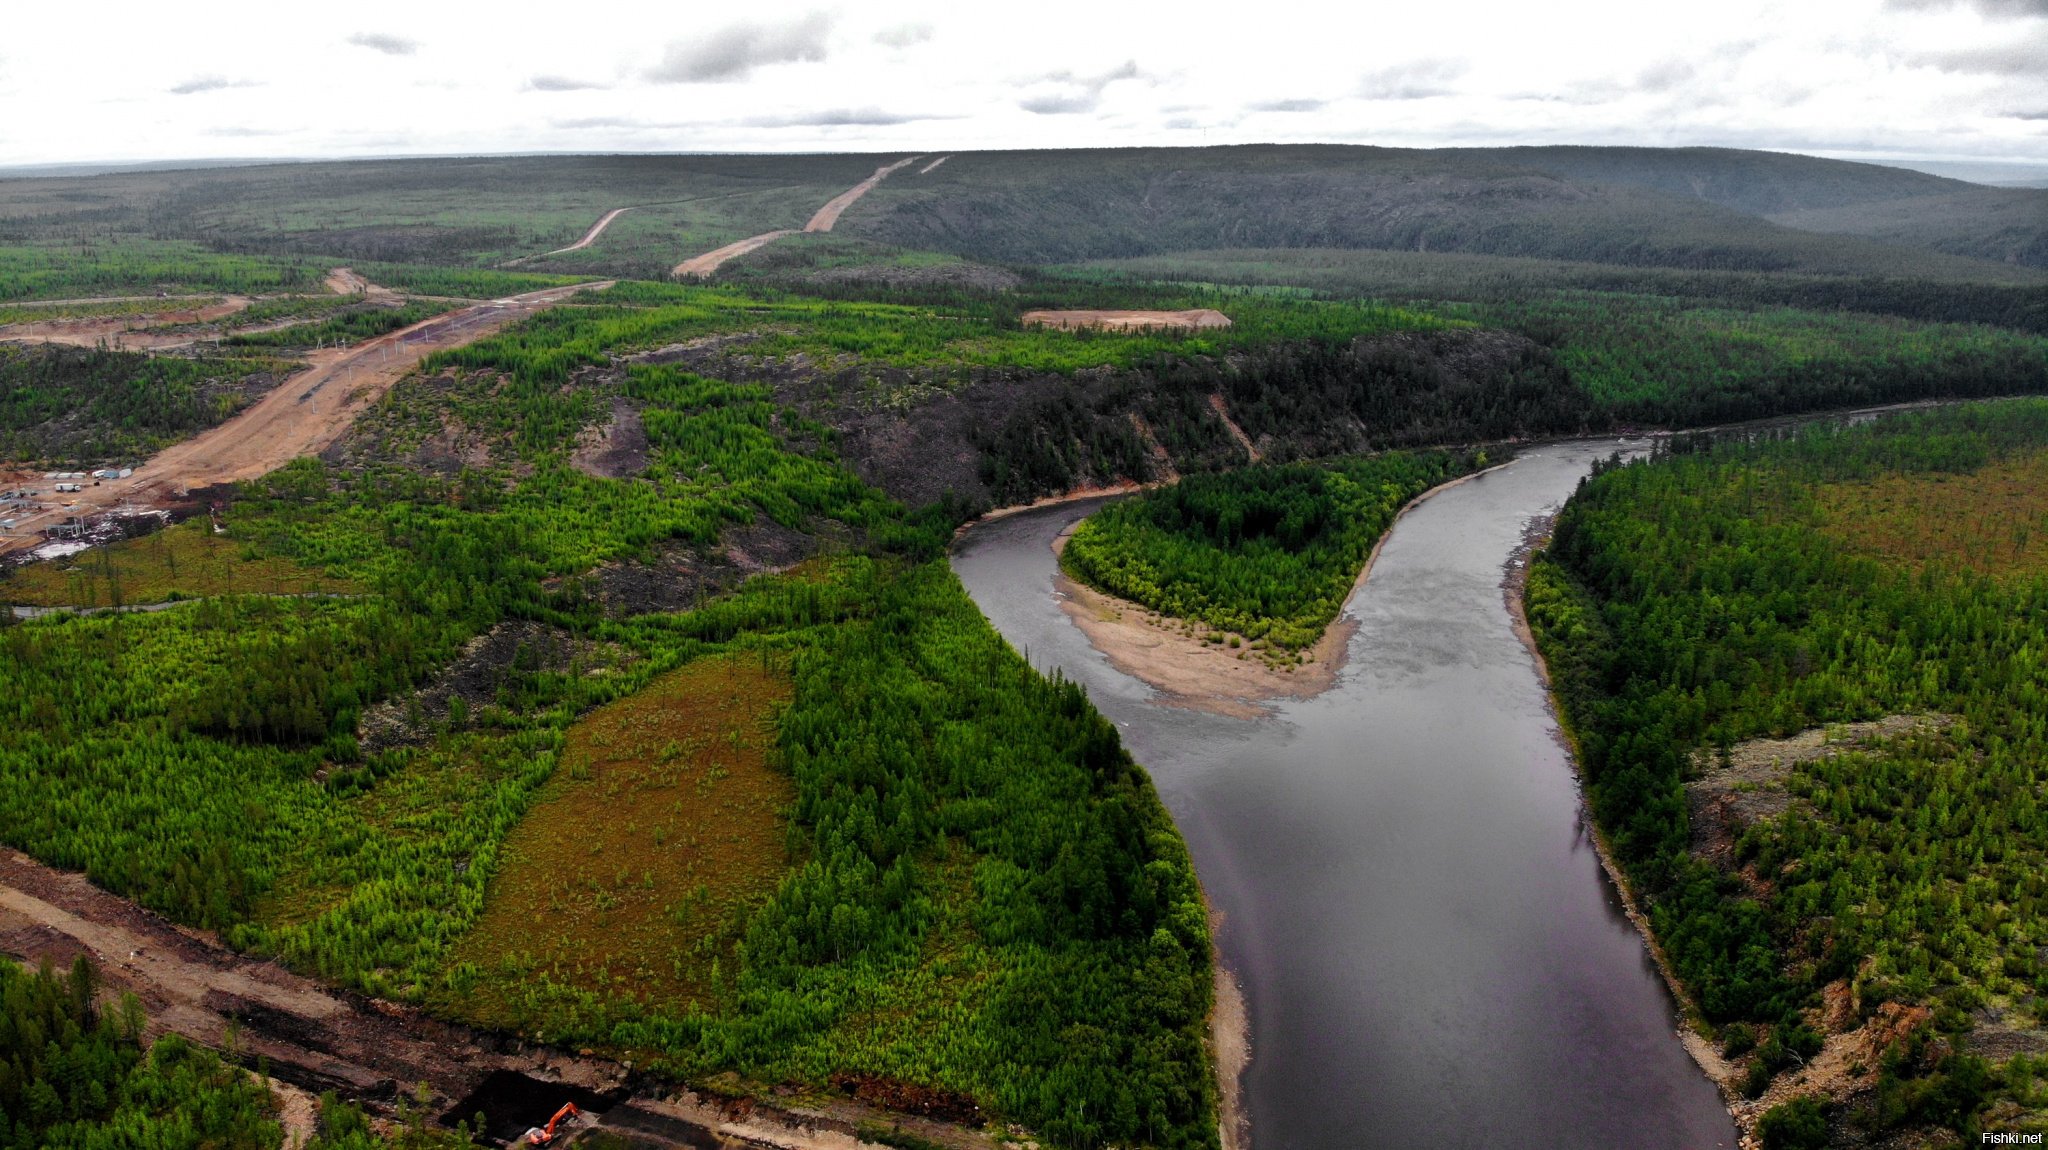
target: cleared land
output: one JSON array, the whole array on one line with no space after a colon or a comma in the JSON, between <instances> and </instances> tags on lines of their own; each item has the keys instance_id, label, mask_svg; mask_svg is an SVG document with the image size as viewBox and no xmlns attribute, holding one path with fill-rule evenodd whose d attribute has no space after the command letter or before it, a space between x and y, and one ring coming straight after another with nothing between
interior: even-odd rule
<instances>
[{"instance_id":1,"label":"cleared land","mask_svg":"<svg viewBox=\"0 0 2048 1150\"><path fill-rule=\"evenodd\" d=\"M608 282L551 288L450 312L353 347L312 353L310 371L297 375L234 418L157 454L135 470L132 480L86 488L70 503L42 511L16 525L17 534L0 540L0 554L31 548L41 543L40 530L72 518L89 518L120 508L150 508L174 500L193 489L256 478L300 456L315 453L332 443L372 404L429 353L467 344L584 290L608 287Z\"/></svg>"},{"instance_id":2,"label":"cleared land","mask_svg":"<svg viewBox=\"0 0 2048 1150\"><path fill-rule=\"evenodd\" d=\"M1087 309L1037 310L1024 312L1019 319L1025 325L1074 330L1086 329L1128 331L1155 330L1199 330L1230 327L1232 320L1220 311L1203 308L1177 311Z\"/></svg>"},{"instance_id":3,"label":"cleared land","mask_svg":"<svg viewBox=\"0 0 2048 1150\"><path fill-rule=\"evenodd\" d=\"M246 543L216 534L209 519L201 516L142 538L95 549L67 562L36 563L0 571L0 597L17 606L94 608L124 604L144 604L228 594L309 595L355 593L362 588L303 567L284 556L257 552Z\"/></svg>"}]
</instances>

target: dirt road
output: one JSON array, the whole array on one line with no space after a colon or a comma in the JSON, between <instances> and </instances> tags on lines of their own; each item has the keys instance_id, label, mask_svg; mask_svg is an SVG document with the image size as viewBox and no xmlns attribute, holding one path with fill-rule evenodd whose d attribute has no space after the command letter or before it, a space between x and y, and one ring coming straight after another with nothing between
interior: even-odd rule
<instances>
[{"instance_id":1,"label":"dirt road","mask_svg":"<svg viewBox=\"0 0 2048 1150\"><path fill-rule=\"evenodd\" d=\"M0 341L94 347L103 343L117 350L147 351L170 350L203 342L208 337L184 333L154 333L139 329L213 322L239 314L257 302L248 296L163 296L164 310L115 315L61 318L0 325ZM404 302L398 293L370 282L347 267L332 270L323 281L328 290L338 295L363 295L367 301L395 306ZM60 301L37 301L19 306L51 306L150 301L159 297L118 296ZM295 318L260 327L242 329L249 334L291 326L310 320Z\"/></svg>"},{"instance_id":2,"label":"dirt road","mask_svg":"<svg viewBox=\"0 0 2048 1150\"><path fill-rule=\"evenodd\" d=\"M1211 309L1194 309L1179 311L1070 309L1066 310L1035 310L1022 313L1020 323L1073 330L1087 328L1130 331L1152 329L1197 330L1232 326L1232 321L1221 312Z\"/></svg>"},{"instance_id":3,"label":"dirt road","mask_svg":"<svg viewBox=\"0 0 2048 1150\"><path fill-rule=\"evenodd\" d=\"M718 269L723 263L757 249L786 235L794 234L795 229L781 229L744 239L692 258L676 266L671 273L676 276L707 277Z\"/></svg>"},{"instance_id":4,"label":"dirt road","mask_svg":"<svg viewBox=\"0 0 2048 1150\"><path fill-rule=\"evenodd\" d=\"M870 177L834 198L818 210L802 229L806 232L830 232L842 213L856 201L894 172L914 162L921 157L913 156L879 168Z\"/></svg>"},{"instance_id":5,"label":"dirt road","mask_svg":"<svg viewBox=\"0 0 2048 1150\"><path fill-rule=\"evenodd\" d=\"M949 155L942 155L919 170L918 175L927 174L941 165L951 156Z\"/></svg>"},{"instance_id":6,"label":"dirt road","mask_svg":"<svg viewBox=\"0 0 2048 1150\"><path fill-rule=\"evenodd\" d=\"M575 243L566 247L545 253L545 255L555 255L584 249L590 246L616 218L633 208L629 206L615 209L607 213L597 221L583 237Z\"/></svg>"},{"instance_id":7,"label":"dirt road","mask_svg":"<svg viewBox=\"0 0 2048 1150\"><path fill-rule=\"evenodd\" d=\"M780 229L732 243L682 262L672 269L672 275L679 277L708 277L726 262L755 250L787 235L794 234L795 229ZM877 169L873 175L829 201L815 213L801 230L805 232L830 232L845 209L891 174L921 157L913 156Z\"/></svg>"},{"instance_id":8,"label":"dirt road","mask_svg":"<svg viewBox=\"0 0 2048 1150\"><path fill-rule=\"evenodd\" d=\"M241 296L203 297L207 302L188 307L125 315L59 318L0 326L0 341L94 347L103 343L112 348L127 350L157 350L188 346L197 340L190 333L149 333L135 329L176 324L209 323L238 314L252 305L253 299ZM119 302L119 296L102 301L71 301L76 303Z\"/></svg>"},{"instance_id":9,"label":"dirt road","mask_svg":"<svg viewBox=\"0 0 2048 1150\"><path fill-rule=\"evenodd\" d=\"M0 539L0 554L32 548L44 542L39 531L74 517L93 517L120 508L147 508L174 501L191 489L256 478L302 455L317 453L335 441L361 413L422 359L434 351L465 345L586 289L609 287L609 281L552 288L453 311L350 348L325 350L308 356L312 369L293 376L229 421L166 449L136 468L133 477L86 488L67 503L18 522L13 534Z\"/></svg>"}]
</instances>

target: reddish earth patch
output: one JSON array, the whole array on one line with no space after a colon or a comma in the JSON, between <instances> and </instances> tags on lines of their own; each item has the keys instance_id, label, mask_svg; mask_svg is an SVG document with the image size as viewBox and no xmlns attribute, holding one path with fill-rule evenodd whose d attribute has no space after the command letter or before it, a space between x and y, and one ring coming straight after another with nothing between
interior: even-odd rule
<instances>
[{"instance_id":1,"label":"reddish earth patch","mask_svg":"<svg viewBox=\"0 0 2048 1150\"><path fill-rule=\"evenodd\" d=\"M1020 318L1025 326L1040 326L1071 330L1090 329L1124 331L1160 330L1198 330L1230 327L1233 323L1226 315L1213 309L1194 309L1179 311L1134 310L1069 309L1065 310L1035 310L1024 313Z\"/></svg>"},{"instance_id":2,"label":"reddish earth patch","mask_svg":"<svg viewBox=\"0 0 2048 1150\"><path fill-rule=\"evenodd\" d=\"M781 811L794 801L794 783L770 763L775 713L791 697L788 681L754 656L703 659L661 677L637 694L599 709L571 728L559 765L528 814L505 840L483 913L457 945L455 959L479 968L477 987L457 1008L495 1025L529 1025L521 993L534 978L672 1008L711 1007L720 990L714 966L736 969L733 949L749 915L787 872Z\"/></svg>"}]
</instances>

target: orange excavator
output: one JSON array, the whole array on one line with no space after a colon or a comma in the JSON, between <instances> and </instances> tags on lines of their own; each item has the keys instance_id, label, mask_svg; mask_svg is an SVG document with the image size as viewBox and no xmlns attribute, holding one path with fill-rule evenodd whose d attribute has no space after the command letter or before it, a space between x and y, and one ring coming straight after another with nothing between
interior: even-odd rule
<instances>
[{"instance_id":1,"label":"orange excavator","mask_svg":"<svg viewBox=\"0 0 2048 1150\"><path fill-rule=\"evenodd\" d=\"M529 1128L522 1140L522 1144L534 1147L546 1147L552 1145L556 1139L558 1126L565 1123L573 1124L581 1112L573 1102L567 1102L552 1117L545 1128Z\"/></svg>"}]
</instances>

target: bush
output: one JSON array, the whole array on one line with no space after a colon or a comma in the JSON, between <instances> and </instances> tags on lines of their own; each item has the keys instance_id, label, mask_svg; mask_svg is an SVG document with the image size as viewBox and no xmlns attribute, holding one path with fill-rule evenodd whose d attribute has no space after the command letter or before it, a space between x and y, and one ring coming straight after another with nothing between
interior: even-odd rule
<instances>
[{"instance_id":1,"label":"bush","mask_svg":"<svg viewBox=\"0 0 2048 1150\"><path fill-rule=\"evenodd\" d=\"M1823 1150L1827 1145L1827 1130L1826 1115L1821 1103L1815 1098L1800 1098L1772 1107L1758 1123L1757 1134L1765 1150Z\"/></svg>"}]
</instances>

